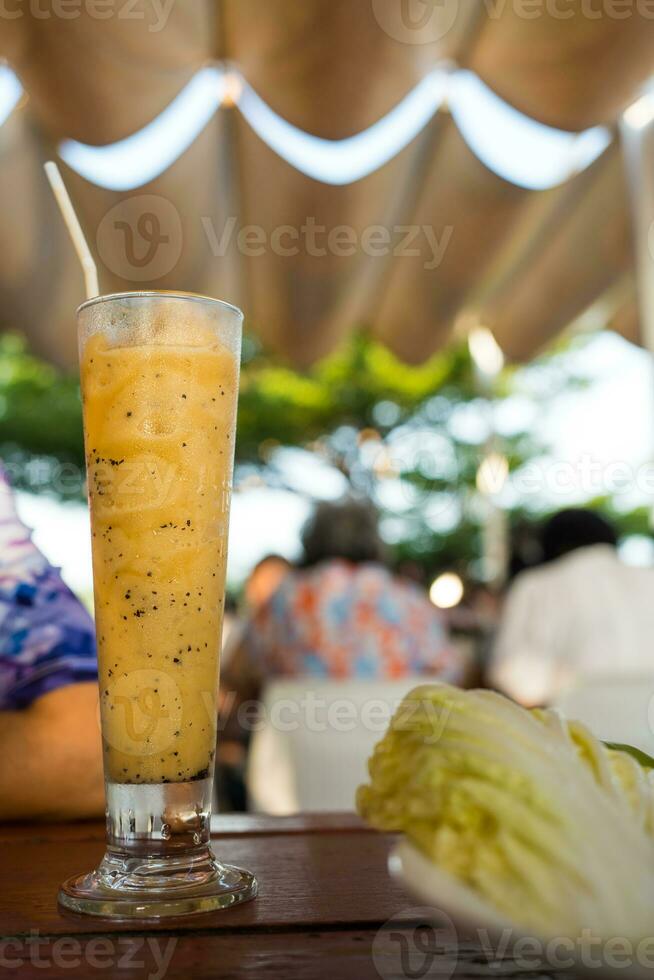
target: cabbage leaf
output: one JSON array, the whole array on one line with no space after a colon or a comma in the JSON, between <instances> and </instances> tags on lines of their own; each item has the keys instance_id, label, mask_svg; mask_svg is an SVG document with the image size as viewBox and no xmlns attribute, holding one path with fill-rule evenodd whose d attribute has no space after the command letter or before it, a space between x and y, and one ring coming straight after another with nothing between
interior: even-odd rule
<instances>
[{"instance_id":1,"label":"cabbage leaf","mask_svg":"<svg viewBox=\"0 0 654 980\"><path fill-rule=\"evenodd\" d=\"M639 940L652 934L654 922L654 773L626 751L602 744L580 723L566 722L556 711L527 710L490 691L464 691L441 684L419 686L405 698L369 762L370 783L357 791L357 807L362 816L378 829L402 832L426 856L530 935L578 937L584 929L592 929L595 935Z\"/></svg>"}]
</instances>

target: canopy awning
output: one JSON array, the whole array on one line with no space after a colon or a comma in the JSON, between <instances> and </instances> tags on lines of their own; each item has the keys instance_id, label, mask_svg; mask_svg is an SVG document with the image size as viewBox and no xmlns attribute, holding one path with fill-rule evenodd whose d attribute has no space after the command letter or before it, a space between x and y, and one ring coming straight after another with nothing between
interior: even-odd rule
<instances>
[{"instance_id":1,"label":"canopy awning","mask_svg":"<svg viewBox=\"0 0 654 980\"><path fill-rule=\"evenodd\" d=\"M181 289L216 295L238 304L267 347L302 367L330 351L351 329L365 327L409 363L428 358L468 316L489 326L510 358L528 358L633 269L628 193L616 125L623 108L633 101L654 67L654 21L639 4L625 17L587 17L588 0L566 4L565 19L546 3L527 19L516 5L463 0L416 7L387 0L355 5L349 0L223 0L171 5L167 18L144 0L125 18L96 19L82 4L75 19L23 17L9 22L1 46L26 95L0 128L0 235L5 259L0 270L0 326L25 331L38 352L63 364L75 362L74 308L83 298L83 281L42 174L41 162L60 150L71 164L64 173L98 263L102 290ZM639 338L636 308L626 315L624 333Z\"/></svg>"}]
</instances>

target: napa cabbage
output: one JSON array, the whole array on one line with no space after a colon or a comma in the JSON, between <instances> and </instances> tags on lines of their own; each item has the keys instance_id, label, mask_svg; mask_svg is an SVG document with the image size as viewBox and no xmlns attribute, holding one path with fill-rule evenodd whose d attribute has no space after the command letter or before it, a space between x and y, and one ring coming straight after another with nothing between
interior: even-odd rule
<instances>
[{"instance_id":1,"label":"napa cabbage","mask_svg":"<svg viewBox=\"0 0 654 980\"><path fill-rule=\"evenodd\" d=\"M542 936L579 936L585 928L599 936L637 939L651 935L654 918L654 772L630 753L602 744L581 724L567 722L554 711L528 711L497 694L486 691L464 691L436 683L417 688L405 698L369 762L370 783L357 791L357 809L377 829L403 832L424 855L525 932Z\"/></svg>"}]
</instances>

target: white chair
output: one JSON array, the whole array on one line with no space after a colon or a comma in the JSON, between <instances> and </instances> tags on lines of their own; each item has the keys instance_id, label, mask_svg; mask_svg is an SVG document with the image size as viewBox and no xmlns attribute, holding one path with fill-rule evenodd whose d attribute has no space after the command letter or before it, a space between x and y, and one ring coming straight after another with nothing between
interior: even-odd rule
<instances>
[{"instance_id":1,"label":"white chair","mask_svg":"<svg viewBox=\"0 0 654 980\"><path fill-rule=\"evenodd\" d=\"M605 741L615 742L634 746L654 757L654 671L649 675L603 676L580 679L573 688L560 698L555 705L567 718L583 722L598 737Z\"/></svg>"},{"instance_id":2,"label":"white chair","mask_svg":"<svg viewBox=\"0 0 654 980\"><path fill-rule=\"evenodd\" d=\"M248 761L247 787L251 810L276 815L287 815L299 812L353 810L356 788L368 778L366 764L375 744L384 736L392 715L403 698L412 688L429 680L423 676L395 681L375 680L354 680L340 681L305 679L301 681L276 682L269 686L264 695L261 727L253 734Z\"/></svg>"}]
</instances>

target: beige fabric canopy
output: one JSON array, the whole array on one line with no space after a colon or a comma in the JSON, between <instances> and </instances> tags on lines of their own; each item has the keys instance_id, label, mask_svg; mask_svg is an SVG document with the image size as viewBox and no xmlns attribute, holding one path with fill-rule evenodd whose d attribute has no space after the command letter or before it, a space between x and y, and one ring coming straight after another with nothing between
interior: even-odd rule
<instances>
[{"instance_id":1,"label":"beige fabric canopy","mask_svg":"<svg viewBox=\"0 0 654 980\"><path fill-rule=\"evenodd\" d=\"M249 324L269 348L301 367L330 351L350 329L365 326L408 362L420 362L443 344L462 317L473 316L490 326L509 357L527 358L630 272L633 266L627 186L618 139L586 170L550 191L531 191L511 184L488 169L470 149L444 106L407 147L368 177L342 186L327 185L300 173L265 144L236 109L225 104L181 157L150 184L123 193L102 189L67 169L65 176L98 261L103 292L148 288L184 289L220 296L243 306ZM82 4L77 19L23 17L9 22L0 45L28 95L0 129L0 240L5 258L0 269L1 327L25 330L36 350L60 364L75 362L74 308L83 298L83 280L42 176L41 165L63 138L104 146L149 125L209 59L232 62L267 104L286 121L315 136L336 141L359 133L390 112L443 58L469 69L512 106L547 125L575 131L601 123L612 127L654 68L654 21L633 10L628 18L588 17L588 0L566 4L573 17L561 19L544 2L537 17L524 17L523 4L453 0L432 6L415 0L266 0L177 0L164 26L151 2L144 0L132 11L144 18L97 20ZM634 305L614 321L630 339L640 336ZM149 236L169 238L152 262L139 265L138 248L147 253ZM309 224L323 229L320 248L312 247L304 231ZM288 229L299 235L300 247L290 254ZM386 229L388 246L379 248L378 228ZM406 226L418 229L408 244Z\"/></svg>"}]
</instances>

